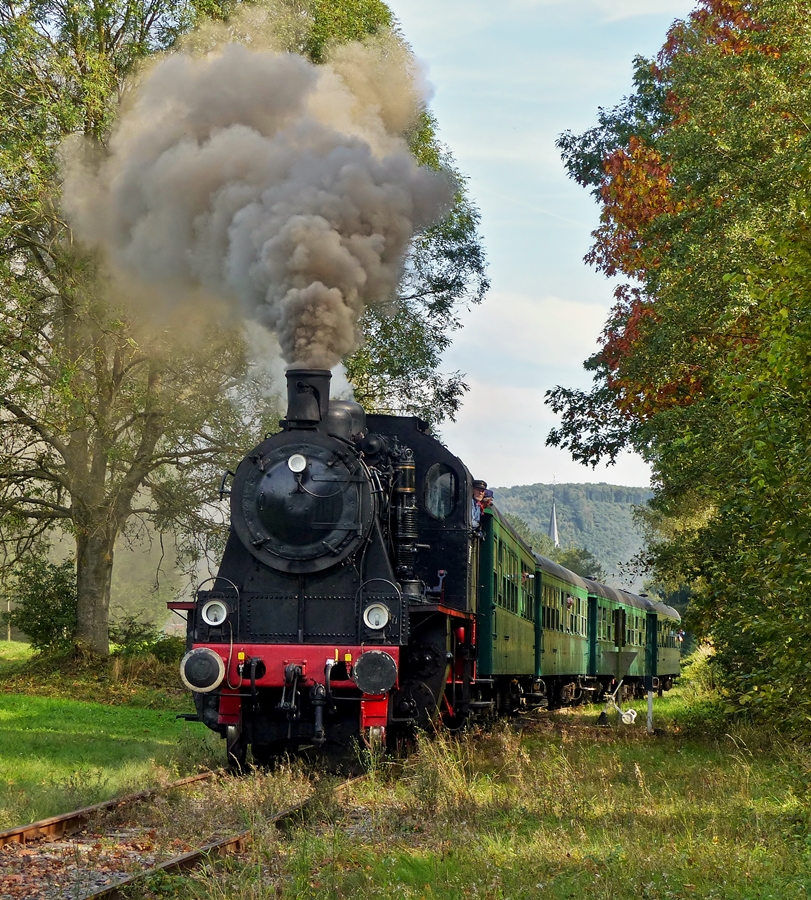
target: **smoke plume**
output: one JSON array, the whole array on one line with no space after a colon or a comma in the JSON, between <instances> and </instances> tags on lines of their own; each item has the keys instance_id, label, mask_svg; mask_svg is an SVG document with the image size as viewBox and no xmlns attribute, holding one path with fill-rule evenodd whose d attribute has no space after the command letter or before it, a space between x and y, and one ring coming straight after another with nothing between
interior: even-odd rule
<instances>
[{"instance_id":1,"label":"smoke plume","mask_svg":"<svg viewBox=\"0 0 811 900\"><path fill-rule=\"evenodd\" d=\"M63 206L78 239L103 249L111 271L169 305L211 295L239 305L243 314L267 326L277 337L287 364L331 368L357 346L357 321L367 305L387 302L395 291L412 234L441 216L451 200L452 187L443 175L416 165L401 135L415 119L420 103L403 54L357 44L342 48L329 66L316 66L301 57L231 43L201 57L178 52L160 61L137 82L101 160L84 147L66 149Z\"/></svg>"}]
</instances>

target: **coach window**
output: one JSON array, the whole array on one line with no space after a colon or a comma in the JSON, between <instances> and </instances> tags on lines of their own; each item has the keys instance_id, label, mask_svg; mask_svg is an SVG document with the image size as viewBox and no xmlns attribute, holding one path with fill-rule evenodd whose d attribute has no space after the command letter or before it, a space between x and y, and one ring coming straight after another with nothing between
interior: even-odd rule
<instances>
[{"instance_id":1,"label":"coach window","mask_svg":"<svg viewBox=\"0 0 811 900\"><path fill-rule=\"evenodd\" d=\"M442 463L435 463L428 471L425 477L425 508L432 517L441 520L449 517L456 507L458 493L458 485L455 472L447 465Z\"/></svg>"}]
</instances>

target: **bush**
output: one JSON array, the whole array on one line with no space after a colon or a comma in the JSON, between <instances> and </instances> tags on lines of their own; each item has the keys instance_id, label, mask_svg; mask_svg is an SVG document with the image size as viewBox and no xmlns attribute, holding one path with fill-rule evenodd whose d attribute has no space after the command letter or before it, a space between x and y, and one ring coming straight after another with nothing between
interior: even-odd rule
<instances>
[{"instance_id":1,"label":"bush","mask_svg":"<svg viewBox=\"0 0 811 900\"><path fill-rule=\"evenodd\" d=\"M164 636L161 640L156 643L151 649L152 654L161 662L166 664L179 663L186 651L186 643L184 639L176 636Z\"/></svg>"},{"instance_id":2,"label":"bush","mask_svg":"<svg viewBox=\"0 0 811 900\"><path fill-rule=\"evenodd\" d=\"M4 596L12 601L13 607L11 611L0 614L0 622L4 625L10 624L24 633L35 650L41 651L66 650L73 646L77 617L77 591L74 561L68 560L56 565L42 556L33 556L20 561L15 567Z\"/></svg>"},{"instance_id":3,"label":"bush","mask_svg":"<svg viewBox=\"0 0 811 900\"><path fill-rule=\"evenodd\" d=\"M116 646L115 655L126 656L133 656L150 653L161 662L170 663L181 660L185 650L185 642L182 638L166 636L153 622L143 620L133 615L123 615L109 626L110 639Z\"/></svg>"},{"instance_id":4,"label":"bush","mask_svg":"<svg viewBox=\"0 0 811 900\"><path fill-rule=\"evenodd\" d=\"M160 629L152 622L143 620L137 616L125 614L109 625L109 638L117 647L115 654L120 655L134 655L151 651L152 646L158 642L162 636Z\"/></svg>"},{"instance_id":5,"label":"bush","mask_svg":"<svg viewBox=\"0 0 811 900\"><path fill-rule=\"evenodd\" d=\"M682 659L681 673L681 684L689 684L695 695L714 695L725 681L719 664L715 656L714 648L709 643L702 643L690 654Z\"/></svg>"}]
</instances>

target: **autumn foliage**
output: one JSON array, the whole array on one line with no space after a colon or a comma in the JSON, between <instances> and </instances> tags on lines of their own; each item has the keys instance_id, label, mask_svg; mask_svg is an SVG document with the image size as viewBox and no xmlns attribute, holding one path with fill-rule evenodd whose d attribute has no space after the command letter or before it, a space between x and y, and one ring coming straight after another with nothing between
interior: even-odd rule
<instances>
[{"instance_id":1,"label":"autumn foliage","mask_svg":"<svg viewBox=\"0 0 811 900\"><path fill-rule=\"evenodd\" d=\"M609 276L622 278L596 354L585 363L595 378L590 392L558 387L548 393L548 403L562 418L548 442L568 448L577 460L594 464L630 447L642 453L654 467L655 498L646 515L651 537L645 562L661 584L690 584L693 596L689 625L714 641L737 709L775 713L802 730L811 722L811 670L803 650L811 640L806 608L811 585L811 325L811 20L810 0L700 0L689 17L673 25L656 60L636 60L635 92L613 110L599 110L599 125L579 136L562 135L559 145L572 178L591 188L601 207L601 220L587 261Z\"/></svg>"}]
</instances>

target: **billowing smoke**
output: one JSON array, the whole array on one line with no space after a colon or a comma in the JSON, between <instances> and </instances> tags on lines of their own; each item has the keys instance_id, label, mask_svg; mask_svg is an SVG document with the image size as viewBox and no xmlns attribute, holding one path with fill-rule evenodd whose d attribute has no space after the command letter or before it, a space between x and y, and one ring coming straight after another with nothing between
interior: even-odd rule
<instances>
[{"instance_id":1,"label":"billowing smoke","mask_svg":"<svg viewBox=\"0 0 811 900\"><path fill-rule=\"evenodd\" d=\"M444 176L416 165L401 135L415 119L419 101L402 54L352 44L330 66L315 66L300 56L249 49L241 44L229 44L200 58L178 52L160 61L138 82L101 159L76 146L65 152L64 208L78 239L102 248L112 270L169 305L208 295L239 303L243 313L275 332L287 364L331 368L357 346L357 321L367 305L387 302L394 294L412 234L442 215L451 199L452 187Z\"/></svg>"}]
</instances>

